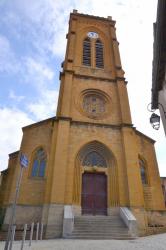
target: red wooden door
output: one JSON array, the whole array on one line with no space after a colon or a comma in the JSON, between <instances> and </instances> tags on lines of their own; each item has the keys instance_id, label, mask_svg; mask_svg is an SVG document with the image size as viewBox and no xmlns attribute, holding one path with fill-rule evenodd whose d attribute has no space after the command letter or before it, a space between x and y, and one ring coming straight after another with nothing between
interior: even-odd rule
<instances>
[{"instance_id":1,"label":"red wooden door","mask_svg":"<svg viewBox=\"0 0 166 250\"><path fill-rule=\"evenodd\" d=\"M102 215L106 215L107 213L107 181L106 176L105 174L95 173L85 173L83 174L82 185L82 212L83 214Z\"/></svg>"}]
</instances>

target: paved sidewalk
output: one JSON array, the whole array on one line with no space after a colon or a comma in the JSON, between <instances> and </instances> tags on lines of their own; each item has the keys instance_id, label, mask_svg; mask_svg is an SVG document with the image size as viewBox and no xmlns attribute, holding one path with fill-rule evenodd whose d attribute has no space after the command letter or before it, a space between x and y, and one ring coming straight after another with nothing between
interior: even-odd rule
<instances>
[{"instance_id":1,"label":"paved sidewalk","mask_svg":"<svg viewBox=\"0 0 166 250\"><path fill-rule=\"evenodd\" d=\"M35 242L35 240L30 248L27 241L25 244L24 250L53 250L51 249L58 250L139 250L166 250L166 234L159 234L161 235L157 235L139 238L135 240L66 240L62 239L50 240L46 240ZM20 250L21 242L15 242L13 246L13 250ZM4 250L4 242L0 242L0 250Z\"/></svg>"}]
</instances>

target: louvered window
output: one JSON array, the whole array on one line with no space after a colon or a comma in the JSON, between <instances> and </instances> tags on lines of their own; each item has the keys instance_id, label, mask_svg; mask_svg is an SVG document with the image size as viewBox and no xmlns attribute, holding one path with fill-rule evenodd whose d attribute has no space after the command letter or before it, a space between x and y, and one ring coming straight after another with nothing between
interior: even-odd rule
<instances>
[{"instance_id":1,"label":"louvered window","mask_svg":"<svg viewBox=\"0 0 166 250\"><path fill-rule=\"evenodd\" d=\"M104 68L104 64L103 53L103 46L102 42L98 39L95 44L96 56L96 67L99 68Z\"/></svg>"},{"instance_id":2,"label":"louvered window","mask_svg":"<svg viewBox=\"0 0 166 250\"><path fill-rule=\"evenodd\" d=\"M91 42L89 38L86 38L83 43L83 65L87 66L91 66Z\"/></svg>"}]
</instances>

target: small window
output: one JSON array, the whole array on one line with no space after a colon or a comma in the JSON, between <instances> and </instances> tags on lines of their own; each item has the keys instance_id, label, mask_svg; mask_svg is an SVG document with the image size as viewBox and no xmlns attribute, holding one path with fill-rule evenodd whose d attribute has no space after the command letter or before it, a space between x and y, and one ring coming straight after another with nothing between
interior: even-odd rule
<instances>
[{"instance_id":1,"label":"small window","mask_svg":"<svg viewBox=\"0 0 166 250\"><path fill-rule=\"evenodd\" d=\"M32 169L31 176L34 177L43 177L45 176L46 162L46 156L45 151L41 148L40 148L35 152L33 160Z\"/></svg>"},{"instance_id":2,"label":"small window","mask_svg":"<svg viewBox=\"0 0 166 250\"><path fill-rule=\"evenodd\" d=\"M87 66L91 66L91 42L89 38L86 38L83 43L83 65Z\"/></svg>"},{"instance_id":3,"label":"small window","mask_svg":"<svg viewBox=\"0 0 166 250\"><path fill-rule=\"evenodd\" d=\"M104 64L103 53L103 46L102 42L98 39L95 44L96 56L96 67L99 68L104 68Z\"/></svg>"},{"instance_id":4,"label":"small window","mask_svg":"<svg viewBox=\"0 0 166 250\"><path fill-rule=\"evenodd\" d=\"M139 158L140 171L142 183L143 184L145 185L148 184L147 179L147 175L144 161L143 161L140 159Z\"/></svg>"},{"instance_id":5,"label":"small window","mask_svg":"<svg viewBox=\"0 0 166 250\"><path fill-rule=\"evenodd\" d=\"M83 161L83 166L94 166L103 167L107 167L106 161L105 160L98 152L94 151L90 152L85 156L85 157Z\"/></svg>"}]
</instances>

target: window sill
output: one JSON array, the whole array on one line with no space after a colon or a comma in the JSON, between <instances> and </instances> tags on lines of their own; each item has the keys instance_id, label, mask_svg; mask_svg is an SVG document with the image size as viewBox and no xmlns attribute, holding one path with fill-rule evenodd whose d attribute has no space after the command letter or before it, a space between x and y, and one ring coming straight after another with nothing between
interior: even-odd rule
<instances>
[{"instance_id":1,"label":"window sill","mask_svg":"<svg viewBox=\"0 0 166 250\"><path fill-rule=\"evenodd\" d=\"M30 176L28 179L32 180L45 181L46 179L46 177L34 177Z\"/></svg>"}]
</instances>

